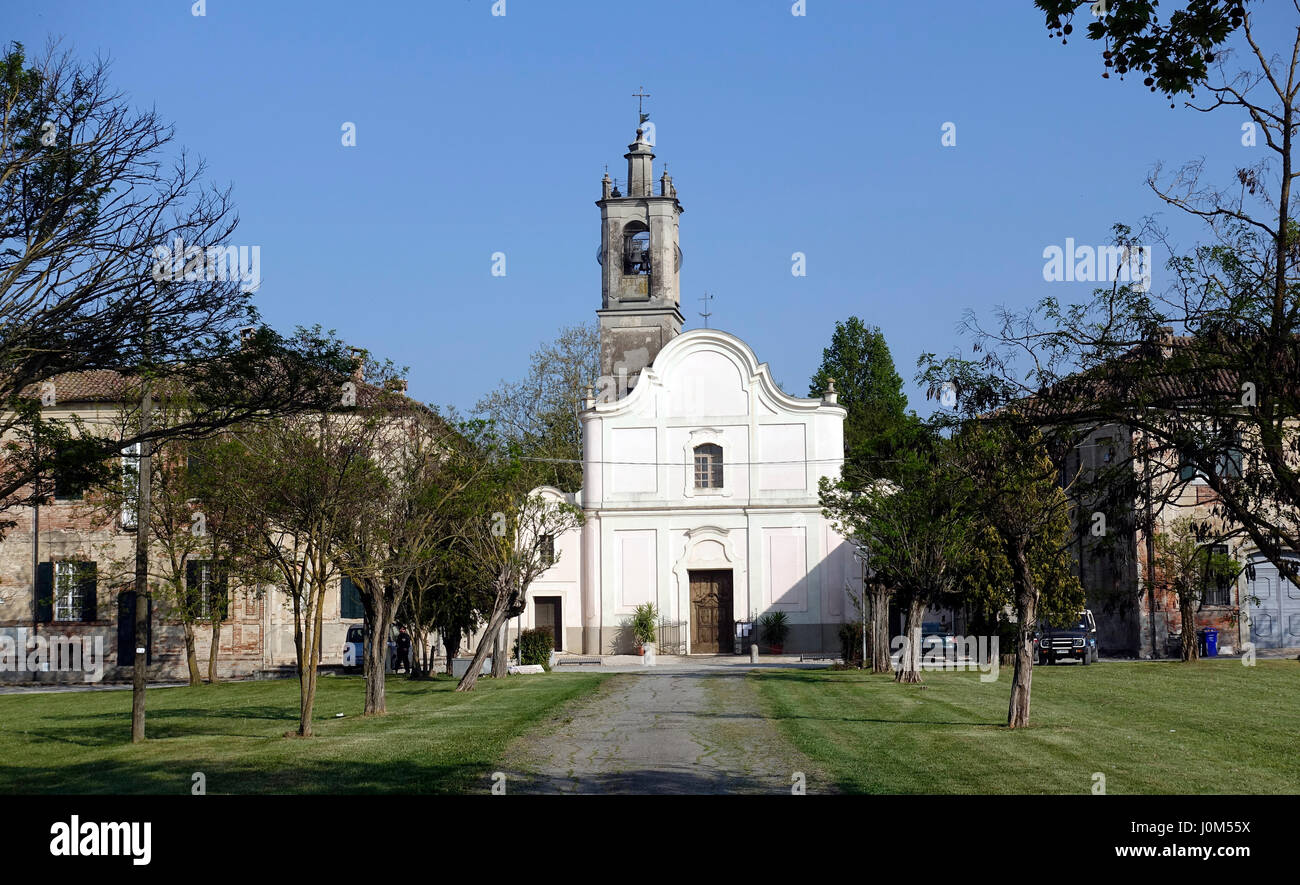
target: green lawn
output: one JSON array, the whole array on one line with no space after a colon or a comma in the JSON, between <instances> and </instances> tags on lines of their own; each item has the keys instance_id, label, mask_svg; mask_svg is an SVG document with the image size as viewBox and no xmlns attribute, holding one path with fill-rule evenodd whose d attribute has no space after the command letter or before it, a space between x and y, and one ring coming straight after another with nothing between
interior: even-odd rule
<instances>
[{"instance_id":1,"label":"green lawn","mask_svg":"<svg viewBox=\"0 0 1300 885\"><path fill-rule=\"evenodd\" d=\"M1088 793L1096 771L1104 774L1107 793L1300 793L1300 662L1263 660L1251 669L1232 659L1188 664L1166 662L1044 666L1034 670L1030 729L1012 731L1004 728L1012 674L1004 667L997 682L981 683L977 673L924 673L924 686L896 685L891 678L852 671L762 671L754 673L765 710L797 747L823 766L843 791L866 793Z\"/></svg>"},{"instance_id":2,"label":"green lawn","mask_svg":"<svg viewBox=\"0 0 1300 885\"><path fill-rule=\"evenodd\" d=\"M140 745L129 744L130 691L0 696L0 793L190 793L192 773L205 773L208 793L456 792L488 788L491 768L508 742L562 703L595 688L604 677L597 674L552 674L480 681L473 692L457 694L450 678L414 683L402 676L387 680L387 716L362 718L363 682L360 676L321 677L315 705L315 737L306 740L282 737L297 726L298 681L282 680L148 691L147 740Z\"/></svg>"}]
</instances>

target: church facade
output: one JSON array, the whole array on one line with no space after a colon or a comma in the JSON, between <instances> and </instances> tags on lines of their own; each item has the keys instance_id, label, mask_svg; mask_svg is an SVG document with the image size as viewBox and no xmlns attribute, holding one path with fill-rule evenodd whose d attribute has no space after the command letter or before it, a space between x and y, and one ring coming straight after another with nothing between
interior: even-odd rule
<instances>
[{"instance_id":1,"label":"church facade","mask_svg":"<svg viewBox=\"0 0 1300 885\"><path fill-rule=\"evenodd\" d=\"M706 328L681 331L679 226L682 207L667 172L654 184L652 147L640 129L627 154L626 194L606 174L599 202L601 229L600 385L588 390L580 415L583 434L583 489L567 498L583 510L586 524L555 540L556 563L531 586L524 626L552 626L560 651L593 654L627 653L634 647L627 623L637 606L650 602L673 628L660 636L660 651L694 654L733 653L737 627L773 612L783 612L790 627L785 652L838 651L840 625L858 617L849 596L859 571L852 549L822 515L818 503L818 481L839 475L843 459L843 410L832 389L816 400L786 395L745 342L725 332ZM560 497L558 489L543 489L538 493Z\"/></svg>"}]
</instances>

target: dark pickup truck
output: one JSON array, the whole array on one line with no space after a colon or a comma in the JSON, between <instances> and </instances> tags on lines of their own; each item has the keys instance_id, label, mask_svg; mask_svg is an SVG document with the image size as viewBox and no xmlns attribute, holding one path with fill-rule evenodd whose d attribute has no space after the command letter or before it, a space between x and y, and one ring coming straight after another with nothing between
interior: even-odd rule
<instances>
[{"instance_id":1,"label":"dark pickup truck","mask_svg":"<svg viewBox=\"0 0 1300 885\"><path fill-rule=\"evenodd\" d=\"M1061 660L1078 660L1085 666L1098 660L1096 623L1091 610L1085 610L1078 613L1077 619L1068 627L1055 627L1045 622L1041 623L1034 639L1038 664L1051 664Z\"/></svg>"}]
</instances>

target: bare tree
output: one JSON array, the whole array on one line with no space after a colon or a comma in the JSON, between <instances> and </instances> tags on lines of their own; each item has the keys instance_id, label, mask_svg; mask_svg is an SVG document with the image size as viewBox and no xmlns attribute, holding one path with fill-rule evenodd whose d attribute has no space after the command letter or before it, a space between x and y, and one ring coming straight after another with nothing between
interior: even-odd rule
<instances>
[{"instance_id":1,"label":"bare tree","mask_svg":"<svg viewBox=\"0 0 1300 885\"><path fill-rule=\"evenodd\" d=\"M543 344L531 355L527 376L516 382L502 381L498 388L482 398L476 405L475 413L491 420L502 438L518 447L523 456L539 460L532 461L537 482L549 484L566 491L575 491L581 486L582 429L577 416L579 400L586 385L595 385L606 399L617 399L619 379L599 378L599 333L596 324L568 326L560 329L554 341Z\"/></svg>"}]
</instances>

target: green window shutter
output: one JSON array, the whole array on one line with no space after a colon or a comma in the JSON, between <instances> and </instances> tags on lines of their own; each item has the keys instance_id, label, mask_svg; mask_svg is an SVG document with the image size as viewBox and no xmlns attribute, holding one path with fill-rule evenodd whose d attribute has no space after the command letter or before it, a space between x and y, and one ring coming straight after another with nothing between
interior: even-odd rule
<instances>
[{"instance_id":1,"label":"green window shutter","mask_svg":"<svg viewBox=\"0 0 1300 885\"><path fill-rule=\"evenodd\" d=\"M357 619L364 618L364 611L359 590L351 579L343 577L340 583L340 617L346 619Z\"/></svg>"},{"instance_id":2,"label":"green window shutter","mask_svg":"<svg viewBox=\"0 0 1300 885\"><path fill-rule=\"evenodd\" d=\"M187 621L195 617L200 610L199 601L200 583L199 561L187 558L185 572L185 582L184 605Z\"/></svg>"},{"instance_id":3,"label":"green window shutter","mask_svg":"<svg viewBox=\"0 0 1300 885\"><path fill-rule=\"evenodd\" d=\"M53 562L42 562L38 564L34 603L35 621L43 623L50 623L53 619Z\"/></svg>"},{"instance_id":4,"label":"green window shutter","mask_svg":"<svg viewBox=\"0 0 1300 885\"><path fill-rule=\"evenodd\" d=\"M82 621L97 621L97 563L93 561L79 563L78 572L78 594L80 602L81 616Z\"/></svg>"}]
</instances>

